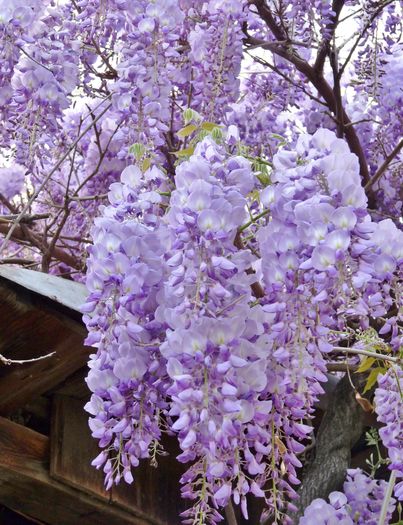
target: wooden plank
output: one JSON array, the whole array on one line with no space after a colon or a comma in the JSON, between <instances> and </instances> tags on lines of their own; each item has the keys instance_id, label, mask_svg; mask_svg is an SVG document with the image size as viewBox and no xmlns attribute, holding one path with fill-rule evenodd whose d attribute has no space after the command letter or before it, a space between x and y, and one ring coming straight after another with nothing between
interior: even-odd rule
<instances>
[{"instance_id":1,"label":"wooden plank","mask_svg":"<svg viewBox=\"0 0 403 525\"><path fill-rule=\"evenodd\" d=\"M0 281L0 353L4 356L11 359L30 359L56 351L54 356L44 360L20 365L0 366L0 415L8 415L57 385L86 364L91 350L83 345L85 330L82 324L60 312L56 312L46 303L37 302L35 294L17 287L13 284L6 281Z\"/></svg>"},{"instance_id":2,"label":"wooden plank","mask_svg":"<svg viewBox=\"0 0 403 525\"><path fill-rule=\"evenodd\" d=\"M9 508L0 505L0 523L4 525L6 524L9 525L13 524L14 525L47 525L43 522L38 520L24 514L15 510L7 509Z\"/></svg>"},{"instance_id":3,"label":"wooden plank","mask_svg":"<svg viewBox=\"0 0 403 525\"><path fill-rule=\"evenodd\" d=\"M62 395L56 395L54 402L51 437L52 445L50 467L51 476L72 486L105 499L109 499L120 507L148 518L152 523L165 525L179 523L179 515L189 504L180 498L179 479L184 467L175 460L175 456L178 452L173 445L174 441L167 442L167 446L172 454L167 457L162 457L158 468L154 468L145 463L134 470L135 482L131 485L122 483L108 493L104 490L102 473L90 466L90 462L99 452L96 441L91 437L88 425L88 415L83 411L83 400L70 398ZM79 436L79 447L77 447L77 436Z\"/></svg>"},{"instance_id":4,"label":"wooden plank","mask_svg":"<svg viewBox=\"0 0 403 525\"><path fill-rule=\"evenodd\" d=\"M0 277L21 285L25 288L71 309L79 312L81 305L85 303L88 293L84 285L80 283L72 281L53 275L26 269L10 265L2 265L0 268Z\"/></svg>"},{"instance_id":5,"label":"wooden plank","mask_svg":"<svg viewBox=\"0 0 403 525\"><path fill-rule=\"evenodd\" d=\"M51 394L55 394L62 395L82 400L82 407L87 402L91 394L89 389L85 381L88 374L88 366L86 366L79 370L58 385L49 392Z\"/></svg>"},{"instance_id":6,"label":"wooden plank","mask_svg":"<svg viewBox=\"0 0 403 525\"><path fill-rule=\"evenodd\" d=\"M48 472L49 439L27 428L0 417L0 503L34 518L45 522L50 525L76 525L80 523L87 525L150 525L150 521L137 516L131 515L118 507L74 489L51 478Z\"/></svg>"}]
</instances>

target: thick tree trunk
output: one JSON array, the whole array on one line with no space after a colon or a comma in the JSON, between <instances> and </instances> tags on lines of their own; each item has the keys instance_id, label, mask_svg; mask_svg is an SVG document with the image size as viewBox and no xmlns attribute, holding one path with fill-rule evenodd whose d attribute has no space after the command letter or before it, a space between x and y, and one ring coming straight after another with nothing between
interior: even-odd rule
<instances>
[{"instance_id":1,"label":"thick tree trunk","mask_svg":"<svg viewBox=\"0 0 403 525\"><path fill-rule=\"evenodd\" d=\"M344 481L347 469L350 465L352 448L362 434L367 420L366 414L355 398L355 392L350 383L347 374L337 385L330 400L317 434L314 456L312 460L307 464L303 473L302 482L299 490L298 513L292 516L296 523L306 507L316 498L327 498L330 492L341 489ZM359 391L365 383L365 377L353 375L352 379Z\"/></svg>"}]
</instances>

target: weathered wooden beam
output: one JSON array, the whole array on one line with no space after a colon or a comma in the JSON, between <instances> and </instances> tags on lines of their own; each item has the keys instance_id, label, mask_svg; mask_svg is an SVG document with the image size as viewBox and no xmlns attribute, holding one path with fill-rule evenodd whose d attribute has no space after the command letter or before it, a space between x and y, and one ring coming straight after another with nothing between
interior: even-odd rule
<instances>
[{"instance_id":1,"label":"weathered wooden beam","mask_svg":"<svg viewBox=\"0 0 403 525\"><path fill-rule=\"evenodd\" d=\"M51 478L48 471L49 447L49 439L46 437L27 428L0 417L0 502L6 506L45 522L51 525L76 525L80 523L87 525L149 525L150 521L133 515L113 505L63 484Z\"/></svg>"},{"instance_id":2,"label":"weathered wooden beam","mask_svg":"<svg viewBox=\"0 0 403 525\"><path fill-rule=\"evenodd\" d=\"M88 292L83 284L69 280L53 275L14 266L5 265L0 267L0 277L17 284L44 297L46 297L72 310L79 311L80 306L85 302Z\"/></svg>"}]
</instances>

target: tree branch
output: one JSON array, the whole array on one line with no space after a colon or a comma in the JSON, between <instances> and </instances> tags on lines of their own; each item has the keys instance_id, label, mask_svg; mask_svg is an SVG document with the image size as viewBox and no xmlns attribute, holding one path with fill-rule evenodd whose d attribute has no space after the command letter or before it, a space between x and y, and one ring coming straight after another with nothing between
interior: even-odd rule
<instances>
[{"instance_id":1,"label":"tree branch","mask_svg":"<svg viewBox=\"0 0 403 525\"><path fill-rule=\"evenodd\" d=\"M395 157L399 154L403 147L403 138L389 155L388 155L383 163L372 178L369 180L365 186L365 190L371 189L375 183L379 180Z\"/></svg>"},{"instance_id":2,"label":"tree branch","mask_svg":"<svg viewBox=\"0 0 403 525\"><path fill-rule=\"evenodd\" d=\"M4 364L5 365L18 364L20 365L41 360L46 359L53 356L57 352L52 352L45 355L30 359L22 360L15 360L7 358L0 354L0 362Z\"/></svg>"},{"instance_id":3,"label":"tree branch","mask_svg":"<svg viewBox=\"0 0 403 525\"><path fill-rule=\"evenodd\" d=\"M13 229L12 235L8 238L17 242L23 242L28 241L32 245L38 248L43 252L43 244L42 239L30 230L29 231L30 235L28 236L23 230L21 226L18 226ZM56 248L53 251L53 255L56 259L77 270L81 269L81 265L79 261L68 253L60 249ZM0 223L0 233L4 234L7 237L11 229L12 223Z\"/></svg>"},{"instance_id":4,"label":"tree branch","mask_svg":"<svg viewBox=\"0 0 403 525\"><path fill-rule=\"evenodd\" d=\"M356 348L340 347L334 347L332 351L335 352L342 352L351 354L362 355L370 357L377 359L389 361L395 363L397 363L402 360L400 358L378 353L371 351L363 349Z\"/></svg>"},{"instance_id":5,"label":"tree branch","mask_svg":"<svg viewBox=\"0 0 403 525\"><path fill-rule=\"evenodd\" d=\"M75 148L78 143L93 126L93 122L88 126L87 126L79 136L61 157L61 158L44 178L42 182L29 199L7 232L4 240L0 247L0 254L6 246L8 241L11 239L21 220L25 215L27 211L38 196L39 194L44 188L54 173L59 169L70 153ZM96 118L96 122L111 108L112 104L110 102ZM108 99L105 99L101 102L104 102Z\"/></svg>"},{"instance_id":6,"label":"tree branch","mask_svg":"<svg viewBox=\"0 0 403 525\"><path fill-rule=\"evenodd\" d=\"M333 90L322 75L320 74L292 48L291 44L270 46L270 51L292 63L300 73L306 77L317 90L335 116L339 113L339 119L343 124L343 131L351 152L357 155L360 167L360 174L364 184L367 184L369 180L369 174L367 162L362 146L354 128L348 116L343 107L338 110L338 105ZM271 12L264 0L252 0L252 4L256 6L258 13L272 31L277 40L281 41L286 40L288 41L281 28L277 25ZM250 37L246 39L246 44L250 43L255 44L254 39ZM370 200L374 200L371 190L368 190Z\"/></svg>"},{"instance_id":7,"label":"tree branch","mask_svg":"<svg viewBox=\"0 0 403 525\"><path fill-rule=\"evenodd\" d=\"M251 287L253 294L256 298L261 298L265 296L265 293L262 285L258 282L257 281L253 283L252 282ZM235 237L234 242L234 246L241 250L245 249L243 241L241 236L241 232L239 231L238 231ZM246 271L247 275L251 275L255 273L253 269L249 267Z\"/></svg>"},{"instance_id":8,"label":"tree branch","mask_svg":"<svg viewBox=\"0 0 403 525\"><path fill-rule=\"evenodd\" d=\"M313 67L318 74L322 74L325 62L326 56L328 56L330 51L330 42L332 38L335 33L336 28L338 24L340 14L342 9L344 5L344 0L333 0L332 10L335 14L334 15L329 23L326 28L327 31L327 35L324 39L319 49L315 63Z\"/></svg>"},{"instance_id":9,"label":"tree branch","mask_svg":"<svg viewBox=\"0 0 403 525\"><path fill-rule=\"evenodd\" d=\"M350 50L345 61L339 70L338 74L338 78L341 78L346 68L361 40L378 15L382 12L385 7L393 2L395 0L388 0L377 9L372 15L368 21L364 26L357 39Z\"/></svg>"},{"instance_id":10,"label":"tree branch","mask_svg":"<svg viewBox=\"0 0 403 525\"><path fill-rule=\"evenodd\" d=\"M28 214L21 218L20 223L29 223L38 220L46 219L50 217L50 213L41 213L39 214L32 214L30 215ZM10 223L11 222L15 220L18 216L18 214L10 214L6 215L0 215L0 222Z\"/></svg>"},{"instance_id":11,"label":"tree branch","mask_svg":"<svg viewBox=\"0 0 403 525\"><path fill-rule=\"evenodd\" d=\"M258 12L261 17L266 23L272 32L275 37L278 41L288 41L288 37L281 27L277 24L273 15L269 8L266 4L265 0L252 0L250 3L256 6Z\"/></svg>"},{"instance_id":12,"label":"tree branch","mask_svg":"<svg viewBox=\"0 0 403 525\"><path fill-rule=\"evenodd\" d=\"M350 379L346 374L336 386L320 426L316 440L315 457L306 467L303 473L302 483L298 492L299 496L297 503L298 511L293 517L298 522L297 518L302 516L305 508L316 498L322 498L326 499L330 492L341 489L345 477L346 471L350 464L352 448L362 434L365 426L366 414L355 398L355 391L350 383ZM355 388L360 389L365 384L366 378L365 374L355 375L353 379L355 383Z\"/></svg>"}]
</instances>

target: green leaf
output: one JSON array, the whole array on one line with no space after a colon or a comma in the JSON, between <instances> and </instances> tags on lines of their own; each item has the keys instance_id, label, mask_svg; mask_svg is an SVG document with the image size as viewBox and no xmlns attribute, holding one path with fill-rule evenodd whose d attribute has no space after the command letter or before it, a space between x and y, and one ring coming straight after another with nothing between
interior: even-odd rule
<instances>
[{"instance_id":1,"label":"green leaf","mask_svg":"<svg viewBox=\"0 0 403 525\"><path fill-rule=\"evenodd\" d=\"M190 147L183 149L172 153L179 158L192 156L191 155L193 154L195 148L193 147Z\"/></svg>"},{"instance_id":2,"label":"green leaf","mask_svg":"<svg viewBox=\"0 0 403 525\"><path fill-rule=\"evenodd\" d=\"M361 373L366 371L370 369L374 363L375 363L376 359L372 357L365 357L361 362L360 366L359 367L356 372L357 373Z\"/></svg>"},{"instance_id":3,"label":"green leaf","mask_svg":"<svg viewBox=\"0 0 403 525\"><path fill-rule=\"evenodd\" d=\"M140 143L136 143L132 145L131 145L129 149L129 153L133 154L138 161L145 153L146 149L144 145Z\"/></svg>"},{"instance_id":4,"label":"green leaf","mask_svg":"<svg viewBox=\"0 0 403 525\"><path fill-rule=\"evenodd\" d=\"M259 173L261 174L257 174L256 176L260 182L264 187L268 186L270 183L271 182L270 177L267 173Z\"/></svg>"},{"instance_id":5,"label":"green leaf","mask_svg":"<svg viewBox=\"0 0 403 525\"><path fill-rule=\"evenodd\" d=\"M211 133L206 130L201 130L197 135L196 142L200 142L202 140L206 137L210 135L210 134Z\"/></svg>"},{"instance_id":6,"label":"green leaf","mask_svg":"<svg viewBox=\"0 0 403 525\"><path fill-rule=\"evenodd\" d=\"M212 138L216 141L220 141L222 138L222 132L220 128L219 127L215 127L212 131L211 134Z\"/></svg>"},{"instance_id":7,"label":"green leaf","mask_svg":"<svg viewBox=\"0 0 403 525\"><path fill-rule=\"evenodd\" d=\"M188 125L184 127L177 132L177 135L181 138L185 138L192 134L192 133L198 129L198 127L194 124L188 124Z\"/></svg>"},{"instance_id":8,"label":"green leaf","mask_svg":"<svg viewBox=\"0 0 403 525\"><path fill-rule=\"evenodd\" d=\"M151 159L149 158L145 158L142 164L142 170L143 172L147 171L147 170L151 165Z\"/></svg>"},{"instance_id":9,"label":"green leaf","mask_svg":"<svg viewBox=\"0 0 403 525\"><path fill-rule=\"evenodd\" d=\"M199 122L203 119L202 118L199 113L194 110L190 109L192 108L188 108L184 110L183 114L184 124L188 124L193 121L194 122Z\"/></svg>"},{"instance_id":10,"label":"green leaf","mask_svg":"<svg viewBox=\"0 0 403 525\"><path fill-rule=\"evenodd\" d=\"M383 367L377 367L373 369L372 369L368 377L363 393L365 393L371 389L375 384L380 373L384 373L386 369Z\"/></svg>"},{"instance_id":11,"label":"green leaf","mask_svg":"<svg viewBox=\"0 0 403 525\"><path fill-rule=\"evenodd\" d=\"M209 131L210 132L214 129L219 127L220 126L212 122L203 122L201 126L203 130Z\"/></svg>"}]
</instances>

